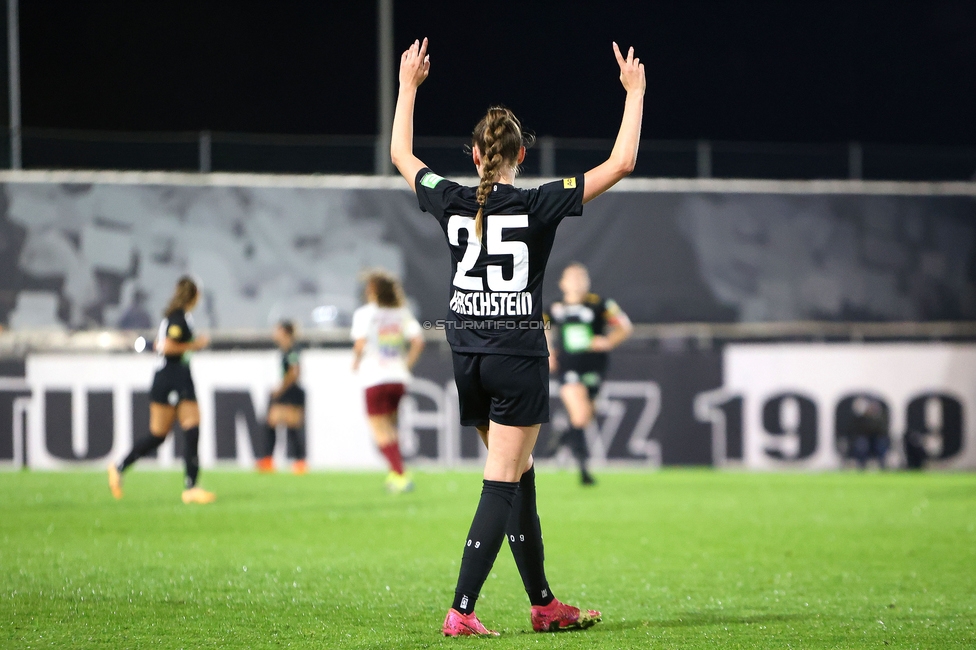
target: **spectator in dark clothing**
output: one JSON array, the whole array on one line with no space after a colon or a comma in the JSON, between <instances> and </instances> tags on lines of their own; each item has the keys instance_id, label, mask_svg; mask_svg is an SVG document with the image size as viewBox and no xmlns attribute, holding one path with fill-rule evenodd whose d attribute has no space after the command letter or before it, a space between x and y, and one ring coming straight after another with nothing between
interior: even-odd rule
<instances>
[{"instance_id":1,"label":"spectator in dark clothing","mask_svg":"<svg viewBox=\"0 0 976 650\"><path fill-rule=\"evenodd\" d=\"M889 425L887 413L879 401L869 397L862 396L855 399L852 406L854 416L850 424L850 456L856 460L861 469L865 469L868 461L872 458L877 458L879 465L883 470L886 466L886 457L890 444L888 432Z\"/></svg>"},{"instance_id":2,"label":"spectator in dark clothing","mask_svg":"<svg viewBox=\"0 0 976 650\"><path fill-rule=\"evenodd\" d=\"M153 328L154 324L152 318L145 306L146 294L141 290L137 289L134 293L132 303L126 310L119 319L117 327L124 330L141 330Z\"/></svg>"}]
</instances>

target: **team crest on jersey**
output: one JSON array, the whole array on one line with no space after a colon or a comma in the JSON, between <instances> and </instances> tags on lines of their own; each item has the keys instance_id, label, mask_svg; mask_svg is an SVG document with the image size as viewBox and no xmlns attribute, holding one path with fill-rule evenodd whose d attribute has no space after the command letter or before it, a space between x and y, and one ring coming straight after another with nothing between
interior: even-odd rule
<instances>
[{"instance_id":1,"label":"team crest on jersey","mask_svg":"<svg viewBox=\"0 0 976 650\"><path fill-rule=\"evenodd\" d=\"M173 324L168 327L167 333L168 337L172 339L178 339L182 335L182 331L179 325Z\"/></svg>"},{"instance_id":2,"label":"team crest on jersey","mask_svg":"<svg viewBox=\"0 0 976 650\"><path fill-rule=\"evenodd\" d=\"M563 183L564 189L576 189L576 178L574 177L572 178L567 178L563 179Z\"/></svg>"},{"instance_id":3,"label":"team crest on jersey","mask_svg":"<svg viewBox=\"0 0 976 650\"><path fill-rule=\"evenodd\" d=\"M434 189L438 183L444 180L442 177L432 172L427 172L421 179L420 184L430 189Z\"/></svg>"}]
</instances>

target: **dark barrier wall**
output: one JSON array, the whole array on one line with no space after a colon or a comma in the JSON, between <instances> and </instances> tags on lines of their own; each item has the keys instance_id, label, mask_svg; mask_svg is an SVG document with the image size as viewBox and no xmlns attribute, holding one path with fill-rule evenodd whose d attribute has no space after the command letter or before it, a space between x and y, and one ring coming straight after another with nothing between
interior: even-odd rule
<instances>
[{"instance_id":1,"label":"dark barrier wall","mask_svg":"<svg viewBox=\"0 0 976 650\"><path fill-rule=\"evenodd\" d=\"M418 209L415 197L406 189L349 189L334 187L244 187L128 184L94 183L8 183L0 186L0 319L15 330L42 327L154 327L178 276L189 271L203 281L205 298L195 314L201 327L264 329L280 317L291 317L308 327L345 325L360 300L359 274L365 267L384 266L404 278L408 295L422 319L436 320L446 313L449 291L449 258L443 234L434 219ZM614 191L587 205L582 218L569 218L561 225L549 266L545 299L553 300L560 270L573 259L590 267L595 291L614 298L637 322L841 320L845 321L976 320L976 200L970 196L940 196Z\"/></svg>"},{"instance_id":2,"label":"dark barrier wall","mask_svg":"<svg viewBox=\"0 0 976 650\"><path fill-rule=\"evenodd\" d=\"M613 353L603 395L605 399L598 407L598 426L590 435L600 439L598 457L613 461L631 461L645 465L650 460L670 465L681 464L709 465L713 462L710 423L695 419L694 402L699 395L720 388L722 384L722 350L694 351L668 353L650 349L640 342L631 342ZM569 422L558 395L558 386L554 384L550 396L551 423L542 426L536 449L538 458L554 457L556 440ZM453 381L453 368L447 346L436 346L421 357L414 375L442 384ZM461 427L460 458L478 458L482 444L474 427ZM432 431L428 436L420 435L420 454L435 458L437 447ZM653 450L646 447L647 440L652 441Z\"/></svg>"}]
</instances>

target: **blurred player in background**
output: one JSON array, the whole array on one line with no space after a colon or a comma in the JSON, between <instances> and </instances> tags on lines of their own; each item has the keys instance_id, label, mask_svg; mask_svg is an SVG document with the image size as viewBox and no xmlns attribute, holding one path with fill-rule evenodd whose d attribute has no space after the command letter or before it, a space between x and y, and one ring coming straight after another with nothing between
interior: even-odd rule
<instances>
[{"instance_id":1,"label":"blurred player in background","mask_svg":"<svg viewBox=\"0 0 976 650\"><path fill-rule=\"evenodd\" d=\"M644 69L631 48L626 58L613 46L626 96L620 128L609 159L588 172L528 190L514 187L515 178L532 138L524 133L514 113L503 107L491 107L472 132L471 154L481 182L475 187L466 187L435 174L413 153L413 119L417 90L428 75L427 40L415 42L401 57L398 95L391 140L391 159L418 198L419 207L434 218L444 233L452 258L452 286L445 325L452 353L461 424L476 427L487 449L481 496L467 536L453 601L442 626L444 636L498 636L480 623L474 607L506 536L531 604L530 619L534 631L589 627L601 619L600 612L562 604L551 592L545 573L541 525L537 511L535 476L532 453L542 423L549 421L549 372L541 300L545 269L558 226L564 218L582 215L583 205L606 191L634 169L639 142L645 84ZM474 85L480 88L493 77L513 74L491 65L490 53L484 68L457 88ZM489 36L485 41L488 53L497 42Z\"/></svg>"},{"instance_id":2,"label":"blurred player in background","mask_svg":"<svg viewBox=\"0 0 976 650\"><path fill-rule=\"evenodd\" d=\"M572 263L564 269L559 285L563 295L562 300L551 304L544 318L551 325L546 334L550 354L549 361L550 371L557 372L561 383L560 396L569 416L570 426L556 441L556 446L568 446L579 463L581 482L585 485L592 485L596 482L586 467L589 454L584 431L594 419L595 401L607 369L610 352L632 334L633 327L628 317L612 299L604 299L590 291L590 279L586 267L579 263Z\"/></svg>"},{"instance_id":3,"label":"blurred player in background","mask_svg":"<svg viewBox=\"0 0 976 650\"><path fill-rule=\"evenodd\" d=\"M181 496L184 503L209 503L215 500L215 494L198 487L199 465L198 447L200 415L189 365L191 353L205 348L210 342L207 336L193 336L191 312L199 301L199 289L191 278L184 276L178 282L175 291L165 311L154 346L160 358L160 367L155 374L150 393L150 434L134 444L131 451L120 464L108 466L109 487L116 499L122 499L122 473L142 457L157 449L163 443L177 418L185 434L185 488Z\"/></svg>"},{"instance_id":4,"label":"blurred player in background","mask_svg":"<svg viewBox=\"0 0 976 650\"><path fill-rule=\"evenodd\" d=\"M413 490L413 482L405 471L398 441L397 415L399 402L405 393L411 370L419 358L424 346L421 326L405 306L402 289L396 279L384 272L369 273L365 282L365 298L368 303L354 312L351 330L354 347L353 371L357 372L364 388L368 420L377 447L389 462L390 472L386 480L387 490L397 493Z\"/></svg>"},{"instance_id":5,"label":"blurred player in background","mask_svg":"<svg viewBox=\"0 0 976 650\"><path fill-rule=\"evenodd\" d=\"M287 457L293 459L292 472L299 475L307 474L306 445L304 422L305 392L298 382L300 377L300 353L295 344L295 326L291 321L283 320L276 326L273 337L281 352L282 381L272 393L267 416L267 437L266 456L258 460L257 467L260 472L274 472L273 454L276 442L276 433L279 426L286 426L287 445Z\"/></svg>"},{"instance_id":6,"label":"blurred player in background","mask_svg":"<svg viewBox=\"0 0 976 650\"><path fill-rule=\"evenodd\" d=\"M877 459L880 469L887 469L887 454L890 447L889 426L889 417L881 400L866 396L859 396L854 401L851 406L853 416L846 432L850 440L850 456L855 459L862 470L867 468L867 464L870 459Z\"/></svg>"}]
</instances>

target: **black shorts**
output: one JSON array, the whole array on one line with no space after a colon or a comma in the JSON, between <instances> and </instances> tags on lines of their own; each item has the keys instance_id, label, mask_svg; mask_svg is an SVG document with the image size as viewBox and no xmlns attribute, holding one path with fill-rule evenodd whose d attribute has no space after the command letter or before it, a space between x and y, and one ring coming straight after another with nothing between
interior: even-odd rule
<instances>
[{"instance_id":1,"label":"black shorts","mask_svg":"<svg viewBox=\"0 0 976 650\"><path fill-rule=\"evenodd\" d=\"M528 426L549 422L549 376L548 359L544 357L518 356L494 354L471 354L454 352L453 357L454 374L459 396L460 423L466 426L487 426L490 421L509 426Z\"/></svg>"},{"instance_id":2,"label":"black shorts","mask_svg":"<svg viewBox=\"0 0 976 650\"><path fill-rule=\"evenodd\" d=\"M291 384L280 396L276 397L272 396L271 404L277 404L301 407L305 407L305 392L301 387L296 384Z\"/></svg>"},{"instance_id":3,"label":"black shorts","mask_svg":"<svg viewBox=\"0 0 976 650\"><path fill-rule=\"evenodd\" d=\"M591 400L595 399L603 383L603 374L597 371L591 371L585 372L574 370L565 370L560 373L560 379L562 384L568 384L581 383L586 387Z\"/></svg>"},{"instance_id":4,"label":"black shorts","mask_svg":"<svg viewBox=\"0 0 976 650\"><path fill-rule=\"evenodd\" d=\"M196 401L195 389L189 366L180 362L168 363L156 372L150 392L150 402L160 404L174 406L184 401Z\"/></svg>"}]
</instances>

